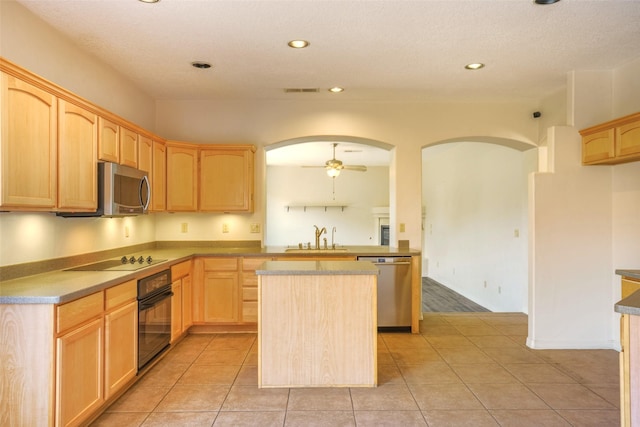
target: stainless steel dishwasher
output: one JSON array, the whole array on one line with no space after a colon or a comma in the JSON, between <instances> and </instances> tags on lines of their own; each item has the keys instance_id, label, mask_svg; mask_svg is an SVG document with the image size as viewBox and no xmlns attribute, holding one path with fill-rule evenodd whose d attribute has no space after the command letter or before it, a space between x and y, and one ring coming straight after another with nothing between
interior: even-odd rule
<instances>
[{"instance_id":1,"label":"stainless steel dishwasher","mask_svg":"<svg viewBox=\"0 0 640 427\"><path fill-rule=\"evenodd\" d=\"M380 257L360 256L357 260L371 262L379 268L380 272L378 279L378 293L377 297L378 305L378 331L411 331L411 313L412 303L411 280L411 257Z\"/></svg>"}]
</instances>

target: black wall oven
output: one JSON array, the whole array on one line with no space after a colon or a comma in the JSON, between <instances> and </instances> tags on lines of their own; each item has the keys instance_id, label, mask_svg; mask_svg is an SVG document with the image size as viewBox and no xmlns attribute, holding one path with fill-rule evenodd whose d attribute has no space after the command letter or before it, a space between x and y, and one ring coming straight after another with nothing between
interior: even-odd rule
<instances>
[{"instance_id":1,"label":"black wall oven","mask_svg":"<svg viewBox=\"0 0 640 427\"><path fill-rule=\"evenodd\" d=\"M165 270L139 280L138 285L139 328L138 333L138 372L142 369L169 346L171 334L171 297L173 293L171 287L171 270Z\"/></svg>"}]
</instances>

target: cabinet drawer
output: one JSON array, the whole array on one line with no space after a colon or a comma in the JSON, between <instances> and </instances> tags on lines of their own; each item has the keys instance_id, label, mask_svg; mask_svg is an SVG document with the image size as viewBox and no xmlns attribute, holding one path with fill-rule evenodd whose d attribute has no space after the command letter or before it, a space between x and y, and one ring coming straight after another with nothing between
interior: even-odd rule
<instances>
[{"instance_id":1,"label":"cabinet drawer","mask_svg":"<svg viewBox=\"0 0 640 427\"><path fill-rule=\"evenodd\" d=\"M190 274L191 272L192 265L191 261L187 261L171 266L171 270L172 280L175 280Z\"/></svg>"},{"instance_id":2,"label":"cabinet drawer","mask_svg":"<svg viewBox=\"0 0 640 427\"><path fill-rule=\"evenodd\" d=\"M104 304L104 293L101 291L68 303L61 305L57 307L57 333L60 333L72 327L80 324L102 313Z\"/></svg>"},{"instance_id":3,"label":"cabinet drawer","mask_svg":"<svg viewBox=\"0 0 640 427\"><path fill-rule=\"evenodd\" d=\"M242 261L242 267L243 271L255 271L260 265L266 261L270 261L272 259L270 258L259 257L257 258L251 257L249 258L243 258Z\"/></svg>"},{"instance_id":4,"label":"cabinet drawer","mask_svg":"<svg viewBox=\"0 0 640 427\"><path fill-rule=\"evenodd\" d=\"M242 285L244 286L248 286L257 287L258 283L258 276L254 273L243 273L242 276Z\"/></svg>"},{"instance_id":5,"label":"cabinet drawer","mask_svg":"<svg viewBox=\"0 0 640 427\"><path fill-rule=\"evenodd\" d=\"M126 302L135 300L137 296L137 280L132 280L115 286L105 290L105 309L109 310L119 306Z\"/></svg>"},{"instance_id":6,"label":"cabinet drawer","mask_svg":"<svg viewBox=\"0 0 640 427\"><path fill-rule=\"evenodd\" d=\"M205 258L203 261L205 271L236 271L238 267L238 258Z\"/></svg>"},{"instance_id":7,"label":"cabinet drawer","mask_svg":"<svg viewBox=\"0 0 640 427\"><path fill-rule=\"evenodd\" d=\"M258 309L257 302L244 302L242 305L242 322L257 322L258 318Z\"/></svg>"},{"instance_id":8,"label":"cabinet drawer","mask_svg":"<svg viewBox=\"0 0 640 427\"><path fill-rule=\"evenodd\" d=\"M243 301L257 301L258 297L257 299L258 294L257 287L243 287Z\"/></svg>"}]
</instances>

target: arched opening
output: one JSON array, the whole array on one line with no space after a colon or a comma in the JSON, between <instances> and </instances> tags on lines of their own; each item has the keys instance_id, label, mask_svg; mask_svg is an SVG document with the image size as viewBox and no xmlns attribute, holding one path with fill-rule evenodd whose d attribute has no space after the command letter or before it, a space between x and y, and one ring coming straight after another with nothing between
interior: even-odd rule
<instances>
[{"instance_id":1,"label":"arched opening","mask_svg":"<svg viewBox=\"0 0 640 427\"><path fill-rule=\"evenodd\" d=\"M532 145L513 140L481 137L446 140L422 149L422 199L425 212L423 231L423 311L458 311L447 308L446 304L439 308L437 304L429 305L428 289L432 280L491 311L504 312L528 312L528 175L537 169L537 152ZM459 311L475 311L461 306Z\"/></svg>"},{"instance_id":2,"label":"arched opening","mask_svg":"<svg viewBox=\"0 0 640 427\"><path fill-rule=\"evenodd\" d=\"M269 246L292 246L314 244L314 225L327 228L327 245L381 245L381 225L389 224L390 186L390 169L393 146L384 142L358 137L334 135L319 135L290 139L265 146L265 183L266 199L265 244ZM326 163L334 159L340 160L345 168L335 177L329 177Z\"/></svg>"}]
</instances>

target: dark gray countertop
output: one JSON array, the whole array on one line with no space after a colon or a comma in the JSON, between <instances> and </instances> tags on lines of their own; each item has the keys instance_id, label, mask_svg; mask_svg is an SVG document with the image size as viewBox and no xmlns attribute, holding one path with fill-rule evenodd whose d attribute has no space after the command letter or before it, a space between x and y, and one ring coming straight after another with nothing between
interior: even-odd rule
<instances>
[{"instance_id":1,"label":"dark gray countertop","mask_svg":"<svg viewBox=\"0 0 640 427\"><path fill-rule=\"evenodd\" d=\"M358 261L266 261L256 271L256 275L285 275L289 276L294 275L379 275L379 270L372 262Z\"/></svg>"},{"instance_id":2,"label":"dark gray countertop","mask_svg":"<svg viewBox=\"0 0 640 427\"><path fill-rule=\"evenodd\" d=\"M352 246L340 247L341 251L334 251L330 249L310 252L287 252L288 247L236 247L181 246L181 247L146 250L142 253L126 254L137 256L151 256L156 259L166 259L167 261L132 272L124 271L67 271L59 270L27 276L0 282L0 304L58 304L68 302L129 280L135 280L168 268L172 265L189 259L195 256L258 256L271 257L294 256L298 258L316 258L324 256L348 255L363 256L406 256L419 255L420 251L413 249L401 249L383 246Z\"/></svg>"},{"instance_id":3,"label":"dark gray countertop","mask_svg":"<svg viewBox=\"0 0 640 427\"><path fill-rule=\"evenodd\" d=\"M618 275L622 276L636 279L640 280L640 270L636 269L618 269L614 272Z\"/></svg>"}]
</instances>

